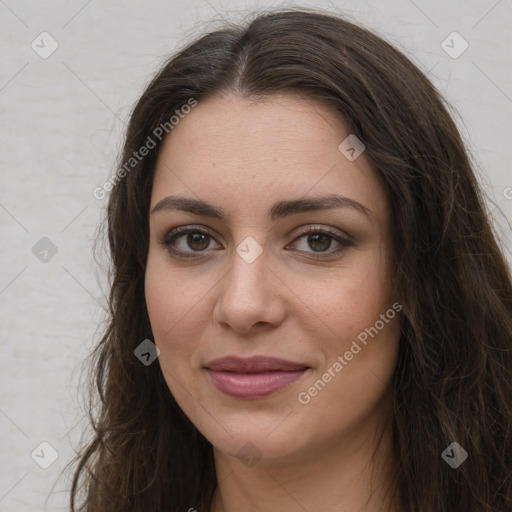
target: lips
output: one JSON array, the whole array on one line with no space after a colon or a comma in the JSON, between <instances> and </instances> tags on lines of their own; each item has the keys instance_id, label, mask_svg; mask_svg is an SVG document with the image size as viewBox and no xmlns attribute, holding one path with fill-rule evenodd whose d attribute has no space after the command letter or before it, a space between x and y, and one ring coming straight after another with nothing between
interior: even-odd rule
<instances>
[{"instance_id":1,"label":"lips","mask_svg":"<svg viewBox=\"0 0 512 512\"><path fill-rule=\"evenodd\" d=\"M221 392L235 398L261 398L274 393L286 387L299 378L309 369L307 365L276 358L264 356L260 356L249 358L241 358L234 356L229 356L212 361L204 366L213 384Z\"/></svg>"},{"instance_id":2,"label":"lips","mask_svg":"<svg viewBox=\"0 0 512 512\"><path fill-rule=\"evenodd\" d=\"M260 356L248 358L241 358L234 356L230 356L214 360L206 365L206 368L215 371L228 371L240 373L251 373L275 371L294 371L301 370L308 367L307 365L276 358L264 356Z\"/></svg>"}]
</instances>

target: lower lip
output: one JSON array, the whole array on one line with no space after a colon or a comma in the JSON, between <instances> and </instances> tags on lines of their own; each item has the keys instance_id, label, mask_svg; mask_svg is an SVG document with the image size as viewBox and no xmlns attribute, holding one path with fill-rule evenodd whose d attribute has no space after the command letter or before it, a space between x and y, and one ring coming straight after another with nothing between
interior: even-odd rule
<instances>
[{"instance_id":1,"label":"lower lip","mask_svg":"<svg viewBox=\"0 0 512 512\"><path fill-rule=\"evenodd\" d=\"M307 371L307 367L302 370L292 371L275 371L256 373L239 373L224 371L214 371L206 369L213 383L218 390L230 396L237 398L261 398L274 393L286 387L299 378Z\"/></svg>"}]
</instances>

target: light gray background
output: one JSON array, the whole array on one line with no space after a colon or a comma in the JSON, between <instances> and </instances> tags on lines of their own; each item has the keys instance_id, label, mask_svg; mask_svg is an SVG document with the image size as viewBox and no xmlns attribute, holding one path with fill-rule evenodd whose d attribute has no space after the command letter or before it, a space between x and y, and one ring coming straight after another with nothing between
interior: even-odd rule
<instances>
[{"instance_id":1,"label":"light gray background","mask_svg":"<svg viewBox=\"0 0 512 512\"><path fill-rule=\"evenodd\" d=\"M81 432L87 428L79 402L80 365L98 338L106 290L105 279L92 258L92 246L105 203L94 198L91 192L111 175L128 113L150 77L175 46L196 35L214 20L239 19L255 8L292 5L317 6L344 13L370 27L402 48L421 67L461 115L456 119L479 168L508 256L512 238L507 219L512 219L511 130L512 90L511 31L512 4L511 0L437 1L420 0L311 2L175 1L0 1L1 68L0 73L1 142L0 179L0 378L0 511L67 510L67 476L58 477L73 454ZM455 60L440 47L443 40L455 30L469 43L469 48ZM42 469L30 456L43 440L55 448L59 458L47 469ZM31 47L32 40L41 46L39 34L47 30L60 46L51 56L44 60ZM48 262L41 262L31 250L42 237L48 237L59 250ZM49 460L47 447L36 450L35 460Z\"/></svg>"}]
</instances>

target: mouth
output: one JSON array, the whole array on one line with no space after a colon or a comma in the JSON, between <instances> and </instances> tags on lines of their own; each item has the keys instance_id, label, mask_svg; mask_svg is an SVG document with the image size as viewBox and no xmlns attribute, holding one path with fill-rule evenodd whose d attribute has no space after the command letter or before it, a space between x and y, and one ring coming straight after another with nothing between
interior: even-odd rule
<instances>
[{"instance_id":1,"label":"mouth","mask_svg":"<svg viewBox=\"0 0 512 512\"><path fill-rule=\"evenodd\" d=\"M261 356L244 359L234 356L217 359L207 364L205 368L214 386L223 393L231 397L249 399L262 398L282 390L298 379L311 368L304 364L271 357Z\"/></svg>"}]
</instances>

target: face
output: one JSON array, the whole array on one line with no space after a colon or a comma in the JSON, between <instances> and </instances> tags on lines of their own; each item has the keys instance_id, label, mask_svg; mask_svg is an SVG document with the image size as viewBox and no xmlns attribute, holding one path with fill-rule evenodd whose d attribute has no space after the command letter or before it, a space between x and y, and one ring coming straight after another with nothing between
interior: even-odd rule
<instances>
[{"instance_id":1,"label":"face","mask_svg":"<svg viewBox=\"0 0 512 512\"><path fill-rule=\"evenodd\" d=\"M145 284L146 299L155 343L161 352L158 360L167 384L183 411L216 449L216 453L244 457L244 451L253 450L262 461L288 460L329 451L349 440L368 437L388 407L389 387L397 356L399 334L398 313L401 308L391 290L388 268L390 248L390 214L384 188L364 157L340 144L349 134L342 118L325 105L291 95L276 95L257 102L231 95L203 100L172 129L159 154L150 207L150 241ZM213 361L234 356L218 365Z\"/></svg>"}]
</instances>

